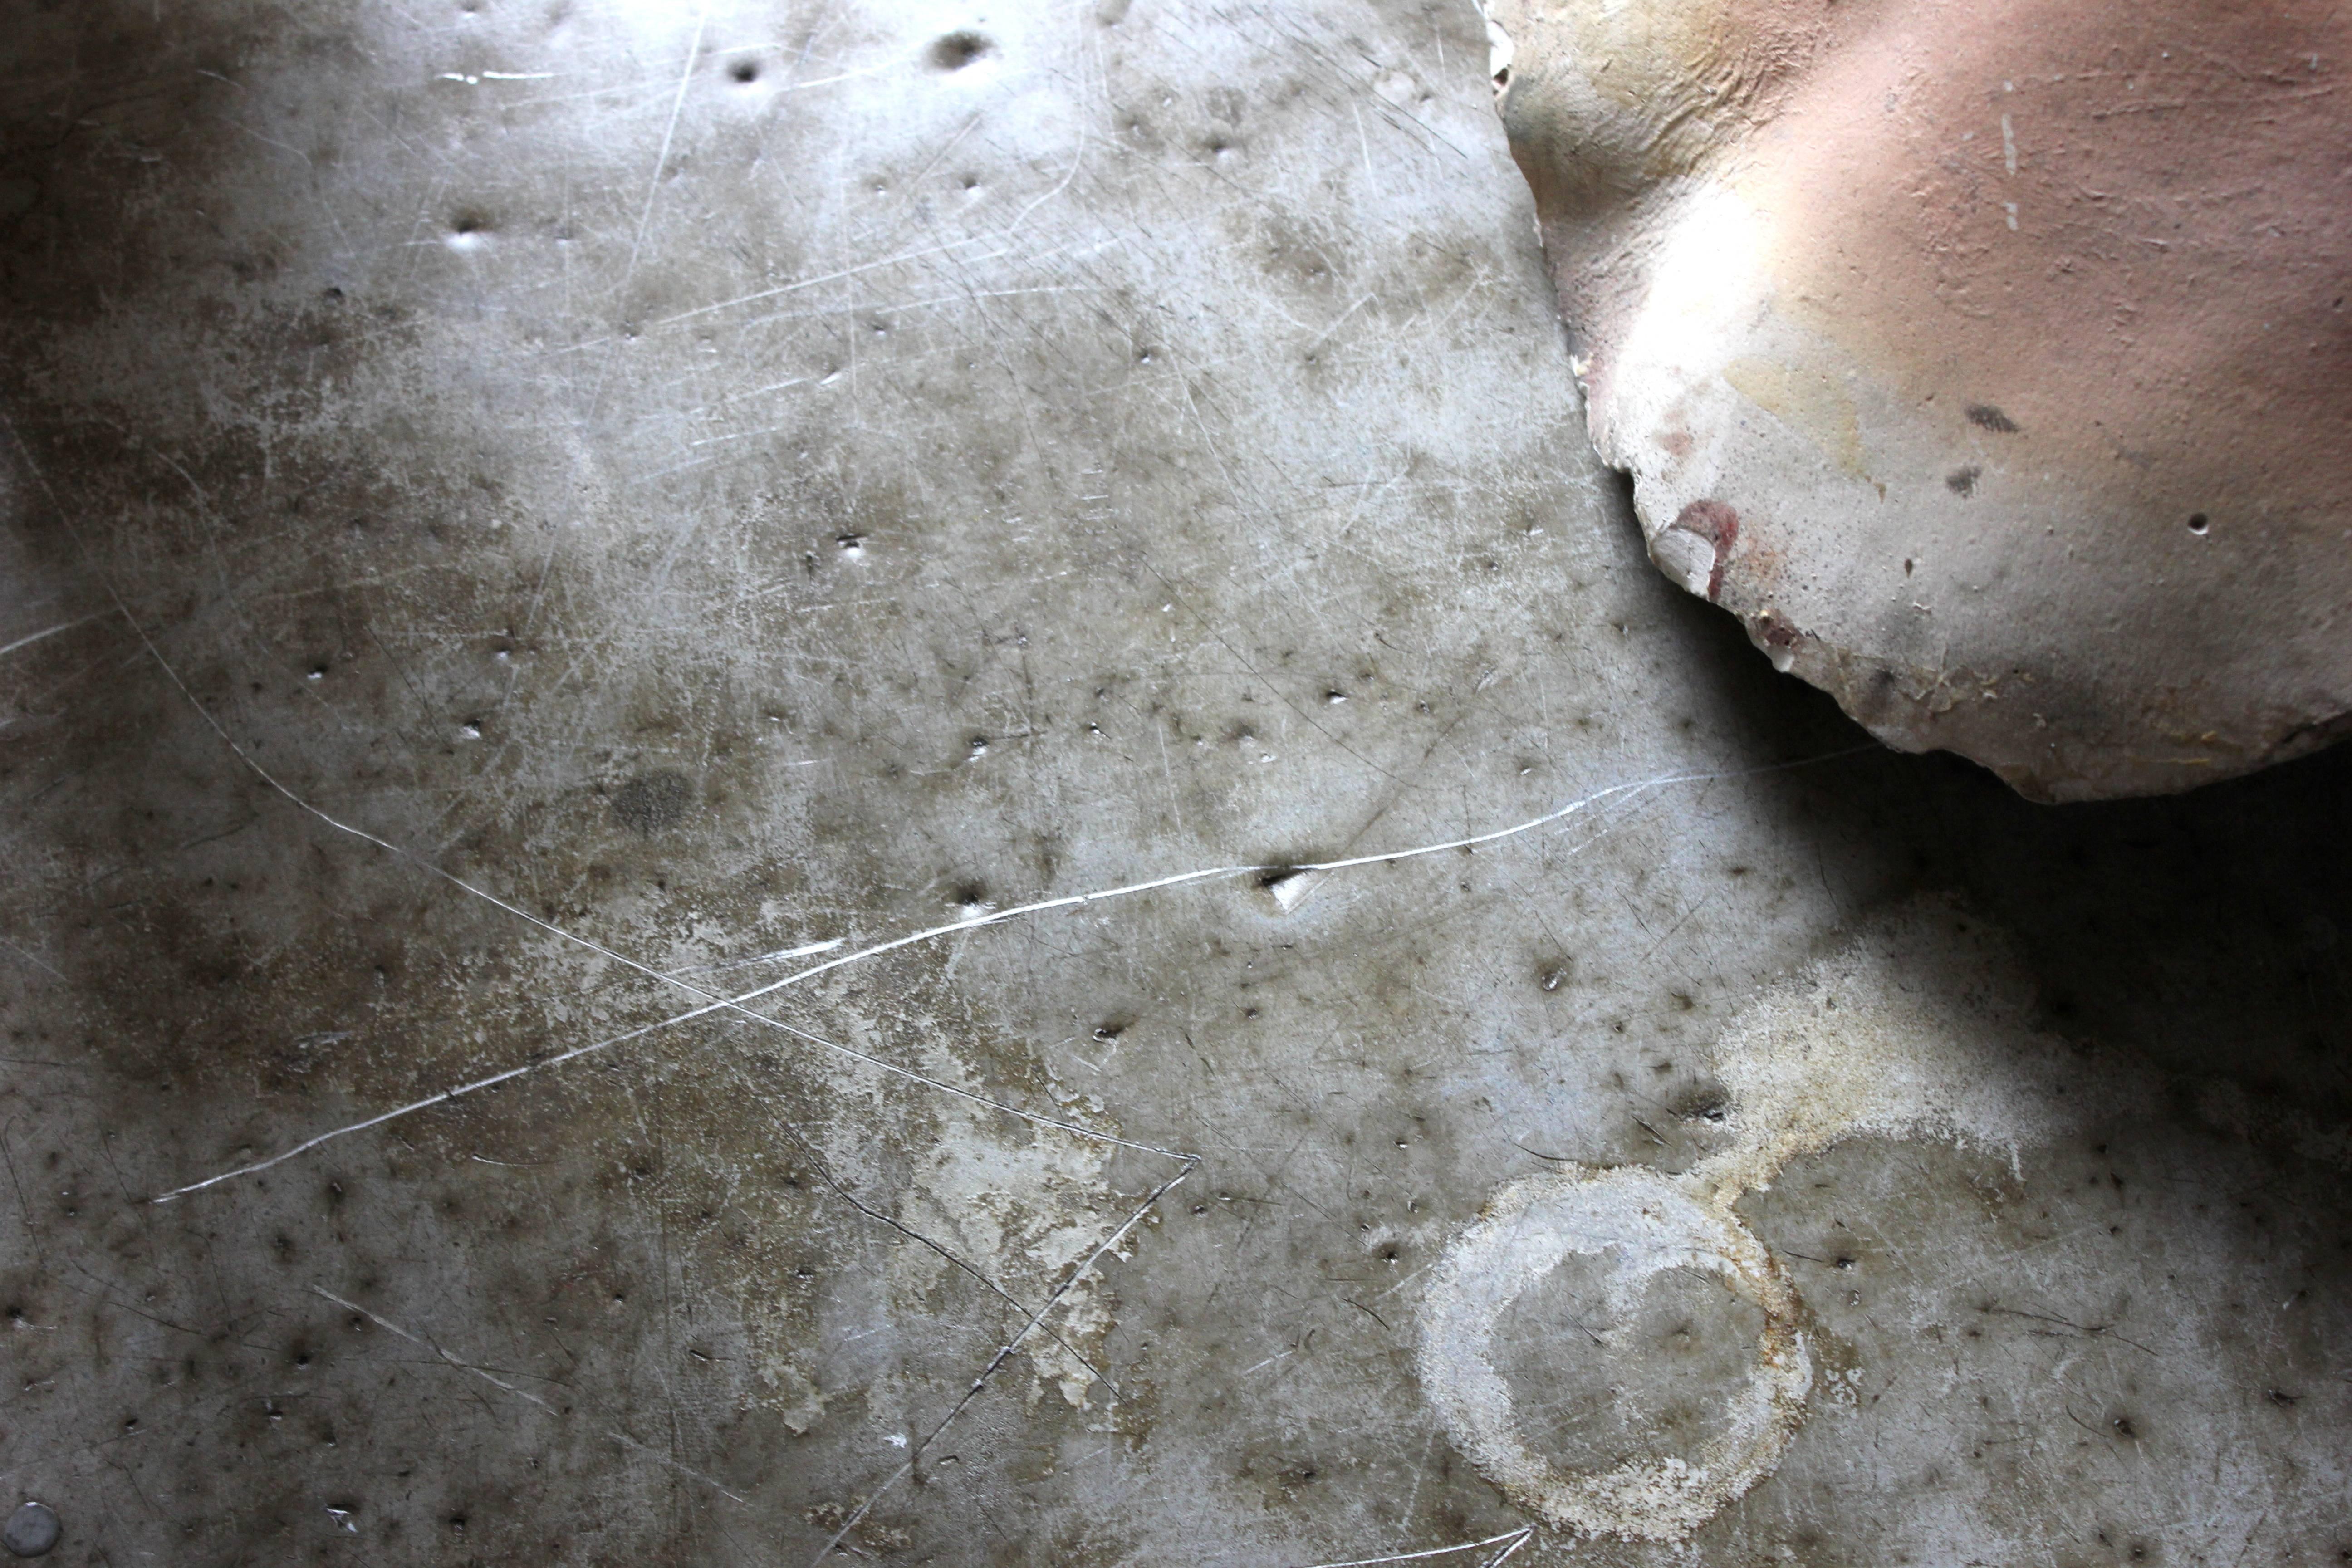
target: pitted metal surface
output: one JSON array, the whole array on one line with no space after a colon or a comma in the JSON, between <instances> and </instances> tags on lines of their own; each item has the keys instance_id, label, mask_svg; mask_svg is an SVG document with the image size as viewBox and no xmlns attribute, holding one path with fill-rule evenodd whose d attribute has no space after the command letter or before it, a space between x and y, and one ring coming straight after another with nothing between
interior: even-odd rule
<instances>
[{"instance_id":1,"label":"pitted metal surface","mask_svg":"<svg viewBox=\"0 0 2352 1568\"><path fill-rule=\"evenodd\" d=\"M17 7L8 26L0 730L5 1291L13 1357L0 1472L64 1521L55 1561L478 1563L1329 1563L1447 1551L1449 1562L2332 1561L2340 1535L2352 1327L2344 1286L2345 762L2326 755L2184 800L2052 812L1948 760L1888 755L1651 570L1621 489L1589 450L1523 188L1490 107L1484 37L1467 8L506 6ZM1575 1165L1680 1184L1766 1124L1807 1129L1726 1212L1795 1300L1811 1381L1783 1450L1673 1542L1564 1530L1485 1474L1425 1378L1432 1283L1491 1197ZM1529 1449L1563 1475L1697 1454L1746 1396L1759 1310L1703 1269L1667 1268L1633 1297L1575 1252L1496 1314L1487 1356ZM1913 1039L2001 1090L1957 1121L1808 1100L1771 1041L1838 1041L1848 1077ZM1879 1011L1832 1020L1847 974Z\"/></svg>"}]
</instances>

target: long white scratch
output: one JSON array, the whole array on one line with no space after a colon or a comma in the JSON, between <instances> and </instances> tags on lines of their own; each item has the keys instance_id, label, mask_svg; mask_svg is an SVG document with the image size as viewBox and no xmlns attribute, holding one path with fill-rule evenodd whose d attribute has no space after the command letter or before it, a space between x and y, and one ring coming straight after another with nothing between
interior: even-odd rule
<instances>
[{"instance_id":1,"label":"long white scratch","mask_svg":"<svg viewBox=\"0 0 2352 1568\"><path fill-rule=\"evenodd\" d=\"M533 1059L317 1135L274 1155L166 1192L152 1201L161 1203L270 1168L341 1137L385 1124L499 1085L721 1012L729 1012L916 1083L1034 1122L1095 1141L1181 1160L1192 1155L1124 1139L1066 1120L1034 1112L934 1079L748 1008L747 1004L824 973L903 948L1036 914L1218 879L1244 877L1282 878L1396 862L1475 847L1540 829L1606 801L1684 783L1723 780L1812 765L1876 749L1873 744L1789 763L1725 772L1688 773L1608 786L1534 819L1479 835L1399 850L1305 864L1260 863L1209 868L1108 889L1035 901L928 928L828 959L731 997L717 995L541 919L362 828L343 824L285 788L229 737L149 642L149 650L226 744L275 791L320 821L392 853L535 927L647 976L708 1000L701 1005L602 1039Z\"/></svg>"},{"instance_id":2,"label":"long white scratch","mask_svg":"<svg viewBox=\"0 0 2352 1568\"><path fill-rule=\"evenodd\" d=\"M843 939L836 938L813 942L778 951L701 965L683 967L669 972L672 976L730 970L835 951L845 945Z\"/></svg>"},{"instance_id":3,"label":"long white scratch","mask_svg":"<svg viewBox=\"0 0 2352 1568\"><path fill-rule=\"evenodd\" d=\"M12 941L0 937L0 944L24 960L62 982L68 979L65 975L35 954Z\"/></svg>"},{"instance_id":4,"label":"long white scratch","mask_svg":"<svg viewBox=\"0 0 2352 1568\"><path fill-rule=\"evenodd\" d=\"M873 76L899 67L901 62L895 58L879 63L824 77L783 84L766 89L775 97ZM547 94L510 100L509 108L532 107L631 93L640 90L635 81L624 81L573 92ZM737 55L791 47L772 42L734 46L713 51L714 55ZM499 78L498 73L478 73L486 79L523 79L518 77Z\"/></svg>"},{"instance_id":5,"label":"long white scratch","mask_svg":"<svg viewBox=\"0 0 2352 1568\"><path fill-rule=\"evenodd\" d=\"M1508 1544L1486 1564L1486 1568L1498 1568L1529 1542L1535 1535L1531 1526L1517 1540Z\"/></svg>"},{"instance_id":6,"label":"long white scratch","mask_svg":"<svg viewBox=\"0 0 2352 1568\"><path fill-rule=\"evenodd\" d=\"M1360 298L1312 338L1305 347L1308 352L1316 349L1335 331L1364 305L1370 302L1378 297L1376 293L1370 293Z\"/></svg>"},{"instance_id":7,"label":"long white scratch","mask_svg":"<svg viewBox=\"0 0 2352 1568\"><path fill-rule=\"evenodd\" d=\"M697 6L695 32L670 111L622 282L625 289L633 274L660 189L662 171L667 166L684 101L690 85L693 69L699 58L707 25L707 7Z\"/></svg>"},{"instance_id":8,"label":"long white scratch","mask_svg":"<svg viewBox=\"0 0 2352 1568\"><path fill-rule=\"evenodd\" d=\"M100 617L108 612L100 611L69 621L52 626L0 646L0 657L4 657L19 649L37 643L50 637L86 624Z\"/></svg>"},{"instance_id":9,"label":"long white scratch","mask_svg":"<svg viewBox=\"0 0 2352 1568\"><path fill-rule=\"evenodd\" d=\"M748 431L736 432L697 439L687 444L690 449L772 435L796 427L792 426L776 426Z\"/></svg>"},{"instance_id":10,"label":"long white scratch","mask_svg":"<svg viewBox=\"0 0 2352 1568\"><path fill-rule=\"evenodd\" d=\"M241 1177L258 1173L340 1138L391 1122L541 1070L598 1053L720 1011L734 1011L750 1019L902 1079L1014 1117L1093 1141L1178 1160L1193 1158L1190 1154L1122 1138L1069 1121L1033 1111L941 1081L772 1017L747 1011L734 999L718 997L704 1005L452 1088L310 1138L274 1155L161 1194L152 1201L160 1204ZM711 994L656 972L646 972L695 995ZM502 909L513 908L489 895L480 894ZM645 967L614 955L633 969ZM606 950L574 937L599 952Z\"/></svg>"},{"instance_id":11,"label":"long white scratch","mask_svg":"<svg viewBox=\"0 0 2352 1568\"><path fill-rule=\"evenodd\" d=\"M1036 206L1060 194L1077 171L1076 161L1060 184L1034 201L1004 228L866 262L684 310L646 323L649 328L665 327L710 313L790 294L866 273L981 245L1004 242ZM1075 291L1067 286L981 292L969 291L934 300L916 301L890 309L920 309L931 304L1025 294ZM598 339L546 351L551 355L583 352L611 340ZM1023 258L1033 264L1050 259L1070 248L1066 245L1030 254ZM997 249L970 259L975 264L997 259L1011 253L1009 249ZM1114 237L1090 248L1095 253L1125 241ZM763 317L748 323L753 325L784 317ZM812 313L828 315L838 312L833 308Z\"/></svg>"},{"instance_id":12,"label":"long white scratch","mask_svg":"<svg viewBox=\"0 0 2352 1568\"><path fill-rule=\"evenodd\" d=\"M898 67L898 61L894 58L870 66L840 72L831 76L790 82L771 89L777 94L797 92L876 75ZM744 52L739 48L727 51L730 53Z\"/></svg>"},{"instance_id":13,"label":"long white scratch","mask_svg":"<svg viewBox=\"0 0 2352 1568\"><path fill-rule=\"evenodd\" d=\"M975 112L966 122L915 175L906 183L911 195L913 187L918 186L981 121L983 116Z\"/></svg>"},{"instance_id":14,"label":"long white scratch","mask_svg":"<svg viewBox=\"0 0 2352 1568\"><path fill-rule=\"evenodd\" d=\"M1068 187L1082 166L1087 150L1087 135L1086 123L1083 118L1078 122L1078 140L1069 169L1055 186L1027 204L1002 232L1008 239L1038 207L1061 195Z\"/></svg>"},{"instance_id":15,"label":"long white scratch","mask_svg":"<svg viewBox=\"0 0 2352 1568\"><path fill-rule=\"evenodd\" d=\"M1523 1545L1534 1533L1532 1526L1523 1526L1479 1541L1404 1553L1307 1565L1307 1568L1373 1568L1377 1565L1421 1561L1480 1550L1491 1546L1507 1543L1504 1552L1489 1562L1486 1568L1494 1568Z\"/></svg>"},{"instance_id":16,"label":"long white scratch","mask_svg":"<svg viewBox=\"0 0 2352 1568\"><path fill-rule=\"evenodd\" d=\"M802 279L682 311L650 322L649 326L661 327L737 306L772 298L852 277L872 270L919 259L1000 237L998 235L975 236L843 268L832 273Z\"/></svg>"},{"instance_id":17,"label":"long white scratch","mask_svg":"<svg viewBox=\"0 0 2352 1568\"><path fill-rule=\"evenodd\" d=\"M479 1378L561 1418L563 1413L546 1399L498 1377L483 1368L454 1357L436 1342L412 1332L370 1310L332 1293L314 1282L311 1292L341 1308L360 1315L398 1337L428 1351L449 1366ZM621 1431L607 1428L604 1436L710 1488L737 1503L747 1500L710 1477L680 1463Z\"/></svg>"}]
</instances>

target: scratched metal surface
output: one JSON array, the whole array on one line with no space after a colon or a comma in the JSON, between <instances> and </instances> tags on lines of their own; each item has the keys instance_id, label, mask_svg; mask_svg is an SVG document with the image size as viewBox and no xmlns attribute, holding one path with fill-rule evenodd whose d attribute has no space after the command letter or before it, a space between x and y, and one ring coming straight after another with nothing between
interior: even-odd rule
<instances>
[{"instance_id":1,"label":"scratched metal surface","mask_svg":"<svg viewBox=\"0 0 2352 1568\"><path fill-rule=\"evenodd\" d=\"M1442 1551L1449 1562L2323 1562L2341 1554L2352 1367L2342 1173L2348 866L2336 756L2182 801L2043 812L1957 764L1883 754L1645 566L1618 488L1584 446L1522 189L1488 109L1476 17L1446 6L431 5L8 7L0 758L8 1394L0 1405L0 1499L57 1507L65 1563L1316 1563ZM1815 1387L1778 1468L1676 1546L1554 1530L1465 1461L1417 1361L1433 1267L1501 1184L1576 1163L1685 1169L1722 1144L1721 1031L1790 973L1923 898L2011 932L2042 1026L2109 1052L2063 1132L2017 1149L1885 1131L1799 1155L1738 1209L1802 1297ZM1694 1448L1748 1368L1754 1309L1685 1269L1603 1325L1594 1269L1571 1259L1504 1314L1494 1353L1530 1443L1566 1471Z\"/></svg>"}]
</instances>

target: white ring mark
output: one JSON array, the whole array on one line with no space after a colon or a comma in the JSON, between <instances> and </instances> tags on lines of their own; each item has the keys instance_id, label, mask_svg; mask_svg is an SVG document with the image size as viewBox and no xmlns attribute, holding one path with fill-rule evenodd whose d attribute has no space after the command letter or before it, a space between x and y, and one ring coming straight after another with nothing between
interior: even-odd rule
<instances>
[{"instance_id":1,"label":"white ring mark","mask_svg":"<svg viewBox=\"0 0 2352 1568\"><path fill-rule=\"evenodd\" d=\"M1506 1184L1475 1224L1451 1245L1425 1300L1418 1368L1458 1447L1513 1500L1558 1528L1635 1540L1678 1540L1773 1469L1802 1420L1811 1381L1811 1357L1797 1323L1799 1299L1766 1248L1727 1210L1699 1201L1677 1179L1645 1167L1598 1170L1574 1167ZM1762 1310L1765 1323L1755 1368L1736 1397L1728 1425L1690 1457L1643 1454L1597 1472L1565 1470L1527 1447L1514 1415L1512 1394L1491 1361L1490 1345L1498 1320L1509 1304L1570 1255L1605 1256L1612 1261L1611 1297L1628 1301L1654 1275L1675 1268L1710 1272Z\"/></svg>"}]
</instances>

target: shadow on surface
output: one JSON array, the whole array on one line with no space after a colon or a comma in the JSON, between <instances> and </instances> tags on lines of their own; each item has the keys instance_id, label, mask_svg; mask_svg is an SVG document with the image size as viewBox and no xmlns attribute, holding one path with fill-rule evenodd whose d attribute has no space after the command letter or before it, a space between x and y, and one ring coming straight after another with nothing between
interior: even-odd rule
<instances>
[{"instance_id":1,"label":"shadow on surface","mask_svg":"<svg viewBox=\"0 0 2352 1568\"><path fill-rule=\"evenodd\" d=\"M2053 1030L2132 1047L2172 1072L2228 1077L2255 1092L2294 1096L2308 1113L2332 1121L2352 1117L2352 1060L2347 1060L2347 1017L2352 1007L2352 747L2339 747L2181 795L2054 806L2026 801L1988 772L1950 753L1909 755L1885 750L1790 776L1791 805L1826 837L1859 836L1910 869L1895 893L1948 889L2012 932L2038 980ZM1826 694L1769 668L1731 617L1676 593L1692 639L1716 667L1758 752L1794 755L1831 752L1868 740Z\"/></svg>"}]
</instances>

